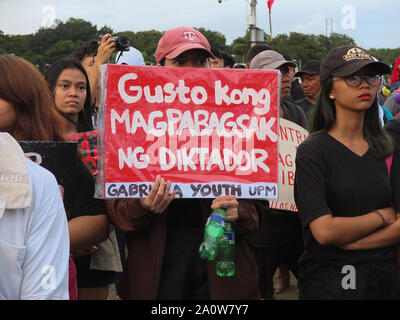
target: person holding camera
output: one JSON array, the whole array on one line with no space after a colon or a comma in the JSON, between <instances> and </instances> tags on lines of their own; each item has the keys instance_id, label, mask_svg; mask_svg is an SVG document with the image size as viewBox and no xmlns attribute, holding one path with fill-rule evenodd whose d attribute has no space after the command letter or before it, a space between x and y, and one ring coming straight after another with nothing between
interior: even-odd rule
<instances>
[{"instance_id":1,"label":"person holding camera","mask_svg":"<svg viewBox=\"0 0 400 320\"><path fill-rule=\"evenodd\" d=\"M117 42L115 38L110 34L105 34L99 44L98 40L91 40L88 42L74 53L73 58L80 61L84 67L87 73L89 80L90 91L92 92L92 102L94 106L95 112L93 122L94 126L96 126L96 116L97 112L98 104L100 100L99 91L99 79L100 75L99 70L99 65L109 63L112 55L117 49Z\"/></svg>"}]
</instances>

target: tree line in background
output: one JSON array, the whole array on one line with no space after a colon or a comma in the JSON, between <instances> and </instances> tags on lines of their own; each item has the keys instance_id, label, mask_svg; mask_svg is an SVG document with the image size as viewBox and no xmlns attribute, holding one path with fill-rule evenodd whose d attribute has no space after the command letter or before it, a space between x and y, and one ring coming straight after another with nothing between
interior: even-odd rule
<instances>
[{"instance_id":1,"label":"tree line in background","mask_svg":"<svg viewBox=\"0 0 400 320\"><path fill-rule=\"evenodd\" d=\"M61 58L72 55L74 51L89 40L94 39L100 39L103 34L110 33L115 36L126 35L131 39L131 45L142 52L146 64L151 65L155 63L154 53L158 42L163 33L155 30L135 32L131 31L115 32L110 26L104 26L99 29L90 22L82 19L71 18L65 22L57 20L53 28L41 28L35 34L21 35L6 35L0 29L0 54L5 53L14 54L24 58L41 68L41 69ZM347 44L356 44L352 38L342 34L334 33L328 37L324 35L312 35L293 32L289 34L280 34L271 39L265 33L264 42L282 54L287 55L297 62L300 66L310 59L322 59L334 47ZM212 46L231 54L237 62L245 62L246 53L250 47L250 34L248 30L245 35L234 40L231 45L227 45L225 36L220 32L198 28L200 32L204 34ZM381 61L393 66L395 61L400 55L400 48L393 49L383 48L371 48L368 52Z\"/></svg>"}]
</instances>

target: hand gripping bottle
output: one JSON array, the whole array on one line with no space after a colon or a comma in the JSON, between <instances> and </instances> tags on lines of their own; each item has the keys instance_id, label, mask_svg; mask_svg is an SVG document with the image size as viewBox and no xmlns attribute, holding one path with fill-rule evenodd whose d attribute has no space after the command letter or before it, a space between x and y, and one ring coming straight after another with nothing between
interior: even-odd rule
<instances>
[{"instance_id":1,"label":"hand gripping bottle","mask_svg":"<svg viewBox=\"0 0 400 320\"><path fill-rule=\"evenodd\" d=\"M212 213L208 219L204 231L204 237L202 242L199 248L200 257L203 259L207 259L210 261L214 260L218 252L218 240L224 233L224 227L226 219L226 213L225 209L221 208L216 208Z\"/></svg>"},{"instance_id":2,"label":"hand gripping bottle","mask_svg":"<svg viewBox=\"0 0 400 320\"><path fill-rule=\"evenodd\" d=\"M235 233L230 222L225 223L225 230L223 236L219 239L218 254L216 268L216 272L218 276L223 277L229 277L234 275L235 271L234 253L235 249Z\"/></svg>"}]
</instances>

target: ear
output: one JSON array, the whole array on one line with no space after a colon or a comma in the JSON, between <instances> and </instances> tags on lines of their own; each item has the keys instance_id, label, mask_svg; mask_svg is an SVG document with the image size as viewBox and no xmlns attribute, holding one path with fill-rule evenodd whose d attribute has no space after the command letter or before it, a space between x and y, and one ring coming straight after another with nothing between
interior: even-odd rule
<instances>
[{"instance_id":1,"label":"ear","mask_svg":"<svg viewBox=\"0 0 400 320\"><path fill-rule=\"evenodd\" d=\"M333 84L329 93L328 96L332 101L333 99L334 101L336 92L335 88L335 85Z\"/></svg>"}]
</instances>

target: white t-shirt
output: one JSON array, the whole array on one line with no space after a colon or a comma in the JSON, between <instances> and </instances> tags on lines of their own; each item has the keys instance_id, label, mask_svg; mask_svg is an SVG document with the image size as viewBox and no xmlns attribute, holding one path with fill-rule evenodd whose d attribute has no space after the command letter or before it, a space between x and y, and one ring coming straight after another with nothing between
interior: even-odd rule
<instances>
[{"instance_id":1,"label":"white t-shirt","mask_svg":"<svg viewBox=\"0 0 400 320\"><path fill-rule=\"evenodd\" d=\"M14 300L21 299L27 300L56 299L69 299L68 287L69 257L69 236L67 220L58 184L54 176L49 171L26 159L30 179L32 186L32 199L31 206L25 209L7 209L0 219L0 299Z\"/></svg>"}]
</instances>

